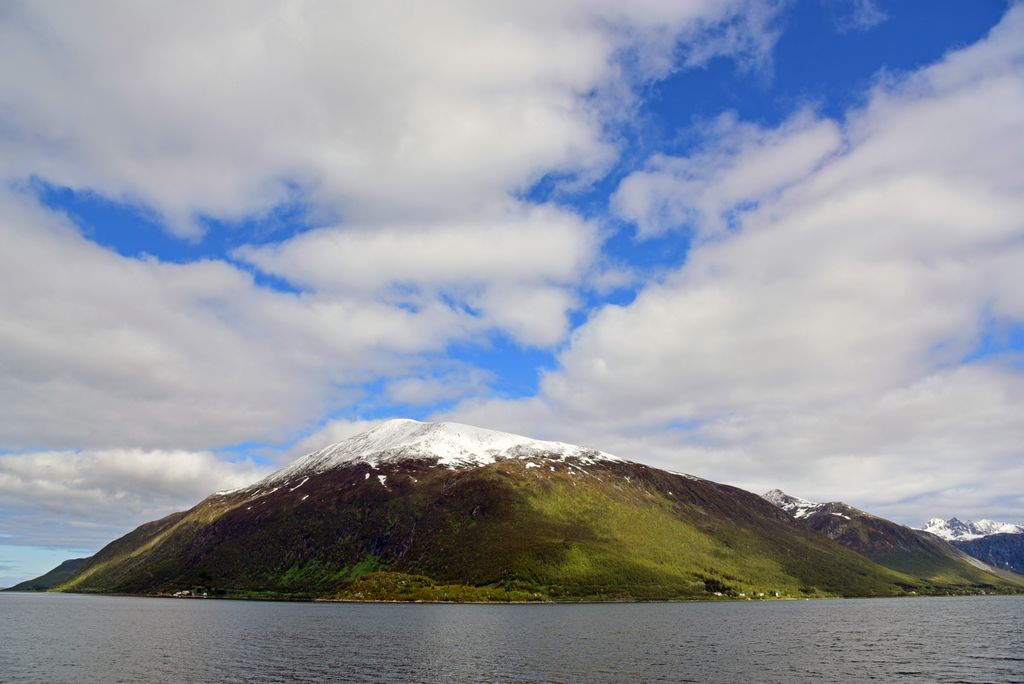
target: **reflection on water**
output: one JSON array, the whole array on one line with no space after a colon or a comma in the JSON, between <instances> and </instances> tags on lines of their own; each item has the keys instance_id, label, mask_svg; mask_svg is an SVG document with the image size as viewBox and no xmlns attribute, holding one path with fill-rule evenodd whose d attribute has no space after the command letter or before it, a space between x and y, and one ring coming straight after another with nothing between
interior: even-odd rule
<instances>
[{"instance_id":1,"label":"reflection on water","mask_svg":"<svg viewBox=\"0 0 1024 684\"><path fill-rule=\"evenodd\" d=\"M440 682L813 682L908 681L931 682L1024 682L1024 597L979 597L771 602L569 605L428 605L277 603L35 594L0 594L0 682Z\"/></svg>"}]
</instances>

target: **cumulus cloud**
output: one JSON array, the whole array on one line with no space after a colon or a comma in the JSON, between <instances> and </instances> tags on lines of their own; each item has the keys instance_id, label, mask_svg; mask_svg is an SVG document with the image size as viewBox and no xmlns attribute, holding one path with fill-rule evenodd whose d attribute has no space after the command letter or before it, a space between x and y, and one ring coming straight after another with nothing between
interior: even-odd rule
<instances>
[{"instance_id":1,"label":"cumulus cloud","mask_svg":"<svg viewBox=\"0 0 1024 684\"><path fill-rule=\"evenodd\" d=\"M739 213L756 207L758 203L805 177L839 149L842 140L836 122L816 119L810 111L801 111L779 128L767 129L758 125L738 121L734 114L723 114L701 131L709 143L690 157L653 156L643 170L635 172L624 179L612 197L612 205L617 214L635 224L639 238L649 238L671 230L690 230L703 238L712 237L737 221Z\"/></svg>"},{"instance_id":2,"label":"cumulus cloud","mask_svg":"<svg viewBox=\"0 0 1024 684\"><path fill-rule=\"evenodd\" d=\"M0 304L5 312L0 325L0 400L6 408L0 427L0 442L6 449L138 447L159 448L205 448L252 440L279 441L316 420L324 411L354 398L352 386L380 376L399 375L422 353L439 351L452 339L471 339L494 325L435 298L411 309L364 294L347 296L279 292L255 285L252 275L223 261L211 260L181 264L124 257L89 242L74 227L24 196L0 192L0 232L5 248L0 251Z\"/></svg>"},{"instance_id":3,"label":"cumulus cloud","mask_svg":"<svg viewBox=\"0 0 1024 684\"><path fill-rule=\"evenodd\" d=\"M20 65L0 72L0 172L9 177L33 175L155 208L175 233L195 237L201 232L197 214L231 220L257 215L284 201L302 200L360 222L471 214L526 187L548 173L584 178L606 167L617 154L604 126L631 98L634 83L666 74L681 40L694 65L722 53L764 60L773 38L767 28L775 9L745 0L724 2L647 0L643 2L400 3L252 2L144 4L9 3L0 17L0 63Z\"/></svg>"},{"instance_id":4,"label":"cumulus cloud","mask_svg":"<svg viewBox=\"0 0 1024 684\"><path fill-rule=\"evenodd\" d=\"M320 293L375 293L393 304L417 307L442 301L473 311L482 326L501 328L526 345L548 346L561 341L568 330L567 315L575 300L569 288L578 284L592 268L599 250L598 230L572 213L549 206L517 206L495 214L475 217L473 221L412 226L336 227L311 231L277 244L236 249L236 257L263 271Z\"/></svg>"},{"instance_id":5,"label":"cumulus cloud","mask_svg":"<svg viewBox=\"0 0 1024 684\"><path fill-rule=\"evenodd\" d=\"M492 331L503 331L524 345L554 345L565 339L580 280L595 267L599 245L595 228L570 213L542 206L487 225L441 225L417 232L333 228L310 232L281 244L239 250L239 255L263 271L295 282L301 292L284 292L258 286L249 272L219 259L179 264L119 255L87 240L69 222L23 195L0 191L0 303L5 311L0 326L0 398L9 409L0 425L0 442L6 449L142 447L202 449L246 441L283 441L310 426L321 416L357 398L361 382L392 378L397 397L449 397L456 388L475 393L485 381L477 371L472 382L456 381L436 358L450 342L480 341ZM420 383L414 393L409 375L438 376Z\"/></svg>"},{"instance_id":6,"label":"cumulus cloud","mask_svg":"<svg viewBox=\"0 0 1024 684\"><path fill-rule=\"evenodd\" d=\"M268 469L247 460L227 461L209 452L117 450L52 451L0 455L0 535L6 544L26 544L36 546L64 546L76 548L98 548L140 524L192 506L215 491L248 485L266 474Z\"/></svg>"},{"instance_id":7,"label":"cumulus cloud","mask_svg":"<svg viewBox=\"0 0 1024 684\"><path fill-rule=\"evenodd\" d=\"M503 282L544 281L563 283L576 281L598 250L596 230L573 213L548 206L516 208L492 217L479 216L469 222L368 228L349 226L305 232L281 244L241 247L235 255L266 272L319 291L356 290L372 291L394 286L446 287L497 281Z\"/></svg>"},{"instance_id":8,"label":"cumulus cloud","mask_svg":"<svg viewBox=\"0 0 1024 684\"><path fill-rule=\"evenodd\" d=\"M739 209L731 230L692 249L685 265L662 282L648 287L629 306L606 306L574 333L558 370L543 377L541 396L518 402L470 401L453 413L459 418L535 432L551 424L610 451L757 489L780 485L808 498L837 498L911 522L953 511L957 501L978 515L1021 517L1023 428L1018 409L1024 386L1019 360L992 348L978 356L993 328L1022 326L1020 265L1024 259L1024 77L1024 8L1017 7L978 45L952 53L932 67L878 84L865 105L840 122L808 118L806 112L772 132L732 121L725 129L746 131L739 141L714 141L691 159L661 159L656 194L634 192L652 179L648 169L622 182L619 208L645 230L668 230L676 221L660 222L658 206L691 213L703 229ZM700 171L698 161L710 160L711 171Z\"/></svg>"},{"instance_id":9,"label":"cumulus cloud","mask_svg":"<svg viewBox=\"0 0 1024 684\"><path fill-rule=\"evenodd\" d=\"M490 372L471 367L457 367L439 372L431 372L420 369L416 374L394 380L388 383L385 390L388 399L394 404L406 406L415 406L432 404L441 401L448 401L487 393L488 383L493 379Z\"/></svg>"},{"instance_id":10,"label":"cumulus cloud","mask_svg":"<svg viewBox=\"0 0 1024 684\"><path fill-rule=\"evenodd\" d=\"M215 259L178 264L120 256L87 240L61 218L8 191L0 193L0 296L5 314L0 326L0 399L11 408L0 423L0 445L7 449L137 447L203 449L236 442L285 440L354 398L357 385L371 379L402 378L453 341L473 341L500 330L522 345L552 346L564 341L578 283L593 271L601 243L593 226L565 210L516 199L532 182L547 174L578 181L604 169L616 154L613 129L619 106L631 101L634 84L663 75L681 41L703 55L763 55L772 9L748 15L749 2L650 2L618 3L518 3L514 5L377 3L373 7L318 3L142 4L9 3L0 13L0 62L20 67L0 69L0 179L16 183L34 177L159 212L172 232L198 239L201 216L230 220L260 215L281 202L298 201L320 216L343 216L330 227L275 244L238 249L236 263ZM260 287L246 267L291 281L297 293Z\"/></svg>"}]
</instances>

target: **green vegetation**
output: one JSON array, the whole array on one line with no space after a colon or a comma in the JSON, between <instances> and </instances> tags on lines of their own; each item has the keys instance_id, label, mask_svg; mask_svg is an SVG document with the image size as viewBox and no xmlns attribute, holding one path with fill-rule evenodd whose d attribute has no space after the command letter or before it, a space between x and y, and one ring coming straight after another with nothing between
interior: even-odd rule
<instances>
[{"instance_id":1,"label":"green vegetation","mask_svg":"<svg viewBox=\"0 0 1024 684\"><path fill-rule=\"evenodd\" d=\"M481 587L462 584L440 583L426 576L391 572L375 572L350 582L322 598L326 600L347 601L407 601L430 602L540 602L549 600L548 596L536 591L510 589L502 587Z\"/></svg>"},{"instance_id":2,"label":"green vegetation","mask_svg":"<svg viewBox=\"0 0 1024 684\"><path fill-rule=\"evenodd\" d=\"M589 598L699 598L715 592L728 596L775 596L824 596L850 594L889 595L903 593L894 583L901 578L875 569L858 557L812 539L793 534L784 527L751 520L756 525L740 525L706 514L693 504L677 501L679 497L640 486L622 491L602 486L600 480L552 481L532 492L530 502L549 520L559 520L567 528L587 527L589 533L565 541L565 551L545 557L530 557L529 572L555 596L581 596ZM805 549L805 559L779 551L780 540Z\"/></svg>"}]
</instances>

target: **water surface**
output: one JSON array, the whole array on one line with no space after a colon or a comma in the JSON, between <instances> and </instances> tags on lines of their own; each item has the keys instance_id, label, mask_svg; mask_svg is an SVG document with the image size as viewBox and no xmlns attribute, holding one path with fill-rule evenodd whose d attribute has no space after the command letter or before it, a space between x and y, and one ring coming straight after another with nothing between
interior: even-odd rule
<instances>
[{"instance_id":1,"label":"water surface","mask_svg":"<svg viewBox=\"0 0 1024 684\"><path fill-rule=\"evenodd\" d=\"M1024 682L1024 597L976 597L797 601L550 605L452 605L334 604L130 598L53 594L0 594L0 682L440 682Z\"/></svg>"}]
</instances>

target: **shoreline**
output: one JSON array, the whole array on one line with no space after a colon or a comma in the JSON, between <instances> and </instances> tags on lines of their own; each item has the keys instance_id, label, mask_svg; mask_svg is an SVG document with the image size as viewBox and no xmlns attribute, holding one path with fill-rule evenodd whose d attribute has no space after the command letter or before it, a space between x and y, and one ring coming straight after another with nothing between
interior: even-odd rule
<instances>
[{"instance_id":1,"label":"shoreline","mask_svg":"<svg viewBox=\"0 0 1024 684\"><path fill-rule=\"evenodd\" d=\"M352 604L416 605L528 605L549 606L568 605L706 603L750 603L882 599L953 598L1008 596L1024 596L1024 594L989 592L982 594L929 594L874 596L836 596L751 598L727 597L664 599L616 599L600 600L590 599L568 600L508 601L463 601L376 599L329 599L314 597L202 596L175 596L168 594L141 594L114 592L32 591L11 591L0 588L0 593L17 594L61 594L82 596L184 600L247 601L291 603Z\"/></svg>"}]
</instances>

